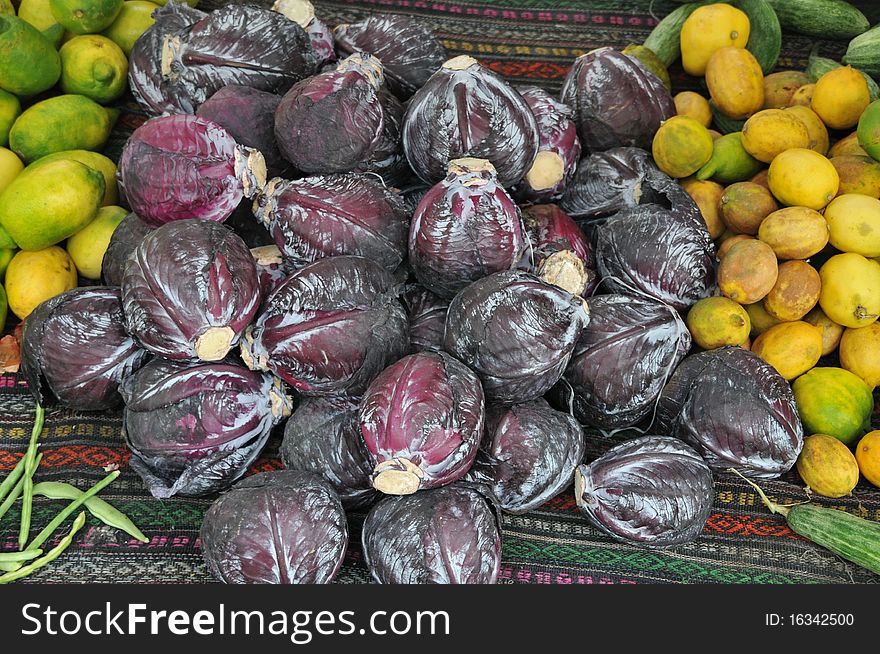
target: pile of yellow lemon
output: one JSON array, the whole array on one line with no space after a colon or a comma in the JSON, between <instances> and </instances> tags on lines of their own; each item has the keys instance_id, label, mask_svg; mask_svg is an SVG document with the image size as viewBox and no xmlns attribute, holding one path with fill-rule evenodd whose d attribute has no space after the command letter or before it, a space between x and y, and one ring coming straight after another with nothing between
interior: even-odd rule
<instances>
[{"instance_id":1,"label":"pile of yellow lemon","mask_svg":"<svg viewBox=\"0 0 880 654\"><path fill-rule=\"evenodd\" d=\"M111 234L127 212L118 205L115 163L101 153L119 112L111 106L127 91L128 56L136 39L153 23L152 13L160 4L140 0L16 0L0 3L0 280L0 332L5 324L7 307L22 320L42 301L76 286L79 278L100 279L102 258Z\"/></svg>"},{"instance_id":2,"label":"pile of yellow lemon","mask_svg":"<svg viewBox=\"0 0 880 654\"><path fill-rule=\"evenodd\" d=\"M880 133L880 101L873 103L863 73L847 65L830 69L813 83L803 71L778 71L765 76L754 56L746 49L749 33L748 17L735 7L722 3L696 8L681 31L681 61L687 74L703 77L708 96L689 91L675 95L677 115L661 125L652 144L656 165L680 182L697 203L718 250L718 294L695 304L686 319L696 344L705 350L729 345L749 348L792 382L801 416L808 433L830 434L838 447L821 438L813 439L804 458L836 454L846 465L811 466L805 459L802 472L831 497L849 493L859 479L859 467L849 448L865 449L860 462L874 484L880 484L880 434L874 434L859 447L856 442L865 433L873 406L872 391L880 382L880 163L876 136ZM816 367L822 357L837 352L840 367ZM829 393L830 384L838 385L840 393Z\"/></svg>"}]
</instances>

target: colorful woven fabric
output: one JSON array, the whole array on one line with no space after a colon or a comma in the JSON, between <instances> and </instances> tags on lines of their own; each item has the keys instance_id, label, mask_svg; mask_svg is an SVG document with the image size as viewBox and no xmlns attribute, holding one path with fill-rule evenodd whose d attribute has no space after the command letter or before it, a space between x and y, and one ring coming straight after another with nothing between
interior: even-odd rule
<instances>
[{"instance_id":1,"label":"colorful woven fabric","mask_svg":"<svg viewBox=\"0 0 880 654\"><path fill-rule=\"evenodd\" d=\"M622 545L594 528L579 515L569 490L528 515L504 517L501 583L585 584L597 583L878 583L880 578L841 559L792 532L781 517L770 514L747 483L727 473L716 475L714 509L700 538L688 545L661 551ZM45 455L36 476L40 480L65 481L86 489L105 475L105 466L121 465L123 473L101 496L130 516L151 540L143 545L91 518L74 546L53 564L27 580L34 582L100 582L203 583L212 581L202 561L198 539L201 520L212 498L154 500L128 465L128 453L121 438L121 411L85 414L49 409L41 449ZM531 83L557 90L575 55L603 45L619 47L642 42L658 18L678 5L668 1L491 0L452 2L426 0L341 0L316 3L319 16L331 25L359 20L374 11L412 14L432 26L452 55L468 53L516 83ZM10 470L24 453L33 421L34 403L21 376L0 376L0 475ZM849 499L814 500L880 521L880 490L862 482ZM351 543L345 565L336 580L340 583L363 583L370 580L360 552L360 527L364 515L351 515ZM106 153L116 158L126 137L145 118L130 99L119 104L125 110ZM784 503L807 499L796 473L761 484L771 498ZM812 42L804 37L786 35L779 68L803 68ZM16 549L19 513L15 506L0 523L0 552ZM40 529L63 506L63 502L35 499L33 529ZM276 455L278 433L251 472L281 468ZM593 458L610 446L602 436L592 435L588 455ZM822 55L839 56L845 44L820 41ZM674 66L672 76L677 89L697 86ZM203 0L202 9L225 4Z\"/></svg>"}]
</instances>

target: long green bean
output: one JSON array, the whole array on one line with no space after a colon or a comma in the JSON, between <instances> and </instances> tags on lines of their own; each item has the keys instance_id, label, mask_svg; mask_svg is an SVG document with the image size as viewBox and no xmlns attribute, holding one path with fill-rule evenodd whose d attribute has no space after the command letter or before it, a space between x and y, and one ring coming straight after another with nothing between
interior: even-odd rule
<instances>
[{"instance_id":1,"label":"long green bean","mask_svg":"<svg viewBox=\"0 0 880 654\"><path fill-rule=\"evenodd\" d=\"M22 495L24 483L24 479L22 476L16 484L12 491L0 505L0 520L14 503ZM42 458L42 453L39 453L35 461L35 468L38 466Z\"/></svg>"},{"instance_id":2,"label":"long green bean","mask_svg":"<svg viewBox=\"0 0 880 654\"><path fill-rule=\"evenodd\" d=\"M15 571L0 576L0 584L12 582L27 576L55 560L70 546L76 533L81 529L85 522L85 512L81 512L75 520L69 533L53 548L44 556Z\"/></svg>"},{"instance_id":3,"label":"long green bean","mask_svg":"<svg viewBox=\"0 0 880 654\"><path fill-rule=\"evenodd\" d=\"M8 494L14 487L25 471L27 457L23 456L18 462L11 472L7 476L0 485L0 502L2 502Z\"/></svg>"},{"instance_id":4,"label":"long green bean","mask_svg":"<svg viewBox=\"0 0 880 654\"><path fill-rule=\"evenodd\" d=\"M33 484L33 476L35 469L34 462L37 450L37 440L43 428L45 416L43 407L37 403L36 408L35 421L26 455L22 501L21 521L18 541L19 549L23 549L29 536L32 512Z\"/></svg>"},{"instance_id":5,"label":"long green bean","mask_svg":"<svg viewBox=\"0 0 880 654\"><path fill-rule=\"evenodd\" d=\"M90 498L94 496L113 481L120 475L120 471L117 470L112 472L81 495L65 507L28 545L27 550L39 548L66 519L70 515Z\"/></svg>"},{"instance_id":6,"label":"long green bean","mask_svg":"<svg viewBox=\"0 0 880 654\"><path fill-rule=\"evenodd\" d=\"M126 515L104 500L97 496L93 496L85 501L84 505L90 512L94 516L109 526L119 529L142 542L150 541ZM83 491L70 484L59 482L41 482L34 485L33 491L35 495L39 495L51 499L59 499L74 500L78 499L83 495Z\"/></svg>"},{"instance_id":7,"label":"long green bean","mask_svg":"<svg viewBox=\"0 0 880 654\"><path fill-rule=\"evenodd\" d=\"M0 552L0 562L17 562L31 560L39 557L44 551L40 549L29 551Z\"/></svg>"}]
</instances>

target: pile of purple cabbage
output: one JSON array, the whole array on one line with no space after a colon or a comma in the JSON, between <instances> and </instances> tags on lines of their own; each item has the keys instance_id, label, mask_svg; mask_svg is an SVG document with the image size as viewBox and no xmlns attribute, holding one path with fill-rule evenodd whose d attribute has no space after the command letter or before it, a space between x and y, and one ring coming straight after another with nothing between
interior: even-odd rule
<instances>
[{"instance_id":1,"label":"pile of purple cabbage","mask_svg":"<svg viewBox=\"0 0 880 654\"><path fill-rule=\"evenodd\" d=\"M83 411L124 406L124 434L133 467L156 498L215 496L200 533L205 559L214 576L227 583L327 583L339 572L348 548L350 518L363 515L363 558L378 583L494 583L499 573L503 516L532 511L572 485L585 519L612 539L647 547L681 546L700 535L713 502L713 469L773 478L793 467L803 437L789 385L757 356L737 347L695 354L681 312L715 291L714 247L693 201L655 167L644 148L675 106L661 83L635 61L607 47L577 58L558 98L536 87L516 88L469 56L450 57L431 32L409 17L379 16L330 29L304 0L280 0L272 10L234 4L209 14L169 1L133 49L130 76L136 99L152 117L130 135L119 161L119 180L131 213L115 232L104 259L104 286L76 289L42 304L25 323L22 366L37 401ZM274 435L285 470L244 477ZM587 457L588 435L607 452Z\"/></svg>"}]
</instances>

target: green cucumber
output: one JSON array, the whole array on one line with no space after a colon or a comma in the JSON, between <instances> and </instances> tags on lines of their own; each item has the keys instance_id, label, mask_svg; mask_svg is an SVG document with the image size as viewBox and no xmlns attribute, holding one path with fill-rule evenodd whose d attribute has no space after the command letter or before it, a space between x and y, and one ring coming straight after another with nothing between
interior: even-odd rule
<instances>
[{"instance_id":1,"label":"green cucumber","mask_svg":"<svg viewBox=\"0 0 880 654\"><path fill-rule=\"evenodd\" d=\"M712 123L717 130L723 134L729 134L735 132L741 132L745 121L731 118L722 113L713 100L710 100L709 103L713 117Z\"/></svg>"},{"instance_id":2,"label":"green cucumber","mask_svg":"<svg viewBox=\"0 0 880 654\"><path fill-rule=\"evenodd\" d=\"M842 59L844 63L851 65L872 76L880 77L880 23L873 28L857 36L850 41L847 50Z\"/></svg>"},{"instance_id":3,"label":"green cucumber","mask_svg":"<svg viewBox=\"0 0 880 654\"><path fill-rule=\"evenodd\" d=\"M767 0L774 10L783 29L814 37L835 40L848 40L867 31L871 24L860 10L844 0Z\"/></svg>"},{"instance_id":4,"label":"green cucumber","mask_svg":"<svg viewBox=\"0 0 880 654\"><path fill-rule=\"evenodd\" d=\"M808 65L805 71L810 78L815 83L822 75L843 65L829 58L818 56L818 44L812 48L808 61ZM871 101L877 100L880 96L880 85L869 75L857 67L853 66L853 68L859 71L866 81L869 91Z\"/></svg>"},{"instance_id":5,"label":"green cucumber","mask_svg":"<svg viewBox=\"0 0 880 654\"><path fill-rule=\"evenodd\" d=\"M780 505L771 501L757 485L734 469L728 469L742 478L755 489L762 501L772 513L777 513L785 517L787 524L793 531L845 559L876 574L880 574L880 523L858 517L842 510L828 508L807 502L790 506Z\"/></svg>"},{"instance_id":6,"label":"green cucumber","mask_svg":"<svg viewBox=\"0 0 880 654\"><path fill-rule=\"evenodd\" d=\"M748 15L750 26L750 33L746 48L753 54L760 65L764 75L770 74L775 68L781 51L782 35L781 27L775 11L768 0L737 0L731 4Z\"/></svg>"},{"instance_id":7,"label":"green cucumber","mask_svg":"<svg viewBox=\"0 0 880 654\"><path fill-rule=\"evenodd\" d=\"M684 4L671 12L658 23L645 40L643 45L655 53L667 68L680 57L680 36L682 27L685 21L697 7L710 4L712 0L701 0L703 1Z\"/></svg>"}]
</instances>

